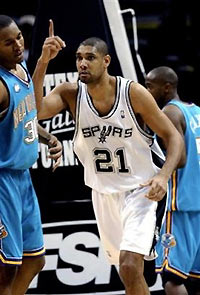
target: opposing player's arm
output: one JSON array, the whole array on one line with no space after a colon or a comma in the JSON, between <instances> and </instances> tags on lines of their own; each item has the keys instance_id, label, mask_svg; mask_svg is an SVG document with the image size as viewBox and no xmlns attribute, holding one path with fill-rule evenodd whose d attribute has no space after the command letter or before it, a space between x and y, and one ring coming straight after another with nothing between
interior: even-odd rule
<instances>
[{"instance_id":1,"label":"opposing player's arm","mask_svg":"<svg viewBox=\"0 0 200 295\"><path fill-rule=\"evenodd\" d=\"M142 118L147 125L161 138L166 148L167 154L165 163L161 169L161 173L165 175L169 178L174 170L177 168L182 156L184 155L184 143L182 137L173 124L164 113L158 106L155 101L152 95L141 85L137 83L132 83L130 90L131 102L135 113L139 113Z\"/></svg>"},{"instance_id":2,"label":"opposing player's arm","mask_svg":"<svg viewBox=\"0 0 200 295\"><path fill-rule=\"evenodd\" d=\"M6 88L2 81L0 79L0 113L1 113L8 107L9 103L8 93Z\"/></svg>"},{"instance_id":3,"label":"opposing player's arm","mask_svg":"<svg viewBox=\"0 0 200 295\"><path fill-rule=\"evenodd\" d=\"M186 125L184 117L181 111L177 106L173 105L166 105L162 110L171 121L176 128L182 136L183 137L184 137Z\"/></svg>"}]
</instances>

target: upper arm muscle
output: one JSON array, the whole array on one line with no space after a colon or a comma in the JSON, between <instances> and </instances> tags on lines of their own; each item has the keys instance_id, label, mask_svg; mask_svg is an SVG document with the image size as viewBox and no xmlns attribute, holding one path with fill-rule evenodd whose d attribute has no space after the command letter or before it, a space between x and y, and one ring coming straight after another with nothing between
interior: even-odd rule
<instances>
[{"instance_id":1,"label":"upper arm muscle","mask_svg":"<svg viewBox=\"0 0 200 295\"><path fill-rule=\"evenodd\" d=\"M130 91L132 105L135 112L140 114L146 124L160 137L165 140L168 137L169 133L173 132L173 125L167 117L161 110L156 103L154 99L150 93L144 87L137 83L132 83Z\"/></svg>"},{"instance_id":2,"label":"upper arm muscle","mask_svg":"<svg viewBox=\"0 0 200 295\"><path fill-rule=\"evenodd\" d=\"M0 112L7 108L9 104L9 98L7 90L5 86L1 80L0 82Z\"/></svg>"},{"instance_id":3,"label":"upper arm muscle","mask_svg":"<svg viewBox=\"0 0 200 295\"><path fill-rule=\"evenodd\" d=\"M48 118L52 117L60 112L65 109L67 109L72 112L73 110L72 102L75 101L76 93L77 89L73 87L72 88L73 84L67 83L62 83L56 87L47 95L43 98L42 103L42 112L39 112L38 115L39 119Z\"/></svg>"}]
</instances>

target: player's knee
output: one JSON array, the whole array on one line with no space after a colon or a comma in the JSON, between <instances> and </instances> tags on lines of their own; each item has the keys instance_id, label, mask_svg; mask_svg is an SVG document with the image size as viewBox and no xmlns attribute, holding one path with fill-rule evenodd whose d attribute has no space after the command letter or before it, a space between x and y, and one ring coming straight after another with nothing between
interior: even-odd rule
<instances>
[{"instance_id":1,"label":"player's knee","mask_svg":"<svg viewBox=\"0 0 200 295\"><path fill-rule=\"evenodd\" d=\"M45 264L45 258L44 256L40 256L42 257L32 258L28 260L30 261L24 260L23 264L24 262L24 268L25 266L27 270L28 270L35 275L39 273L43 268Z\"/></svg>"},{"instance_id":2,"label":"player's knee","mask_svg":"<svg viewBox=\"0 0 200 295\"><path fill-rule=\"evenodd\" d=\"M132 281L138 280L139 277L143 276L143 268L142 257L139 255L134 253L130 254L130 252L126 257L126 253L123 258L122 260L121 258L120 265L120 276L124 282L130 278L130 276ZM131 277L130 275L131 273Z\"/></svg>"},{"instance_id":3,"label":"player's knee","mask_svg":"<svg viewBox=\"0 0 200 295\"><path fill-rule=\"evenodd\" d=\"M42 256L38 258L35 262L35 266L37 270L37 273L39 273L43 268L45 264L45 256Z\"/></svg>"}]
</instances>

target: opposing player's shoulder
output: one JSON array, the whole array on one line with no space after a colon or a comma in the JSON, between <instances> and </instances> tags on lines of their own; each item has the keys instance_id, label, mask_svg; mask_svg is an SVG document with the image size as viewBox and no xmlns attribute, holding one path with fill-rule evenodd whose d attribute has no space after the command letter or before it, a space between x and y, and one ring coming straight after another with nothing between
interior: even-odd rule
<instances>
[{"instance_id":1,"label":"opposing player's shoulder","mask_svg":"<svg viewBox=\"0 0 200 295\"><path fill-rule=\"evenodd\" d=\"M182 125L184 128L182 129L185 129L185 119L183 113L180 108L177 105L169 104L165 106L162 110L173 123L177 128L178 125Z\"/></svg>"},{"instance_id":2,"label":"opposing player's shoulder","mask_svg":"<svg viewBox=\"0 0 200 295\"><path fill-rule=\"evenodd\" d=\"M176 105L171 104L167 104L167 105L163 107L162 111L167 115L169 116L182 117L183 115L183 114L180 108Z\"/></svg>"}]
</instances>

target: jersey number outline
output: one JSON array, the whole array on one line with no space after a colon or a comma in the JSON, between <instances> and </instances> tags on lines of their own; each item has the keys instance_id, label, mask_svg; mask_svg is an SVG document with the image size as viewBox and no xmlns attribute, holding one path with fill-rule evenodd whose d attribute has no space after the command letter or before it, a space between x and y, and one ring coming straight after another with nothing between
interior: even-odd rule
<instances>
[{"instance_id":1,"label":"jersey number outline","mask_svg":"<svg viewBox=\"0 0 200 295\"><path fill-rule=\"evenodd\" d=\"M93 150L94 156L94 163L96 170L97 173L115 173L117 170L117 173L130 173L130 169L127 165L126 157L124 148L118 148L113 152L115 159L116 157L118 161L118 165L116 168L114 164L112 152L108 149L103 149L97 148Z\"/></svg>"},{"instance_id":2,"label":"jersey number outline","mask_svg":"<svg viewBox=\"0 0 200 295\"><path fill-rule=\"evenodd\" d=\"M33 117L35 118L26 122L24 127L26 130L28 135L24 138L25 143L29 144L33 143L36 139L38 139L37 121L37 117Z\"/></svg>"}]
</instances>

